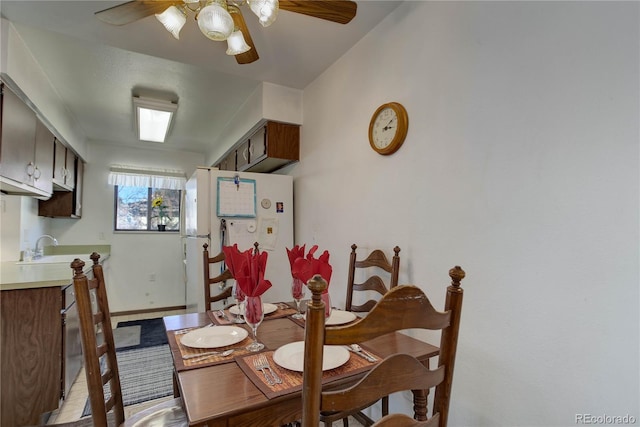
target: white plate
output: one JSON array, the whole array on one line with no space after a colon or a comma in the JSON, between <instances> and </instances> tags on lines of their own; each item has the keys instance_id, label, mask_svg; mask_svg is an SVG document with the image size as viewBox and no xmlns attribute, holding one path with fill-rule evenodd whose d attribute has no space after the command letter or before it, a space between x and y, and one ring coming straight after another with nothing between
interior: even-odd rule
<instances>
[{"instance_id":1,"label":"white plate","mask_svg":"<svg viewBox=\"0 0 640 427\"><path fill-rule=\"evenodd\" d=\"M350 322L356 319L358 317L352 312L344 311L340 310L332 309L331 315L325 321L325 326L338 325L345 324ZM305 314L305 320L306 318L306 312Z\"/></svg>"},{"instance_id":2,"label":"white plate","mask_svg":"<svg viewBox=\"0 0 640 427\"><path fill-rule=\"evenodd\" d=\"M339 325L348 323L356 319L356 315L352 312L340 310L332 309L331 314L327 320L326 318L325 325Z\"/></svg>"},{"instance_id":3,"label":"white plate","mask_svg":"<svg viewBox=\"0 0 640 427\"><path fill-rule=\"evenodd\" d=\"M214 326L212 327L206 327L197 329L189 332L180 338L182 344L189 347L196 348L214 348L228 346L240 342L246 338L248 334L247 330L236 326Z\"/></svg>"},{"instance_id":4,"label":"white plate","mask_svg":"<svg viewBox=\"0 0 640 427\"><path fill-rule=\"evenodd\" d=\"M304 341L299 341L284 345L276 350L273 355L274 362L280 366L287 369L299 372L303 372L304 360ZM350 354L343 346L326 346L325 344L323 354L323 371L336 368L344 364L349 360Z\"/></svg>"},{"instance_id":5,"label":"white plate","mask_svg":"<svg viewBox=\"0 0 640 427\"><path fill-rule=\"evenodd\" d=\"M263 311L265 315L269 314L276 311L278 307L274 304L268 303L263 303ZM240 313L237 305L235 305L229 308L229 312L232 314L236 315L240 314L244 315L244 304L241 304L241 306Z\"/></svg>"}]
</instances>

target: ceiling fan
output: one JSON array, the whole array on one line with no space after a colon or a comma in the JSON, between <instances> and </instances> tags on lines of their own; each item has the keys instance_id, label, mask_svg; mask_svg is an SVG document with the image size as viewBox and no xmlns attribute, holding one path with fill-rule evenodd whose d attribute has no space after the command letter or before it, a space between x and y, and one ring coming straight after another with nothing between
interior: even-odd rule
<instances>
[{"instance_id":1,"label":"ceiling fan","mask_svg":"<svg viewBox=\"0 0 640 427\"><path fill-rule=\"evenodd\" d=\"M125 25L154 14L176 38L185 21L188 14L194 14L199 27L205 36L213 40L220 41L226 40L228 45L227 55L234 55L238 64L247 64L258 60L259 56L244 19L241 8L247 5L259 19L261 24L266 27L274 21L279 9L302 14L346 25L355 17L357 9L356 1L346 0L135 0L94 13L104 23L115 25Z\"/></svg>"}]
</instances>

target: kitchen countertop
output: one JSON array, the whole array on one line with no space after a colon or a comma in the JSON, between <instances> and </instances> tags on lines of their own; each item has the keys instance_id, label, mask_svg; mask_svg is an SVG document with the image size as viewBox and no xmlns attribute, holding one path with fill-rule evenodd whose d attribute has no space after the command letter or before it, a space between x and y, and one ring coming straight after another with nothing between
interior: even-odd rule
<instances>
[{"instance_id":1,"label":"kitchen countertop","mask_svg":"<svg viewBox=\"0 0 640 427\"><path fill-rule=\"evenodd\" d=\"M73 273L70 266L70 262L65 262L41 264L17 264L17 261L0 262L0 291L61 286L71 284ZM100 262L103 262L110 257L110 245L103 245L99 246L64 246L51 247L52 250L45 251L45 255L76 255L85 262L85 271L91 267L92 263L89 254L94 251L100 253Z\"/></svg>"}]
</instances>

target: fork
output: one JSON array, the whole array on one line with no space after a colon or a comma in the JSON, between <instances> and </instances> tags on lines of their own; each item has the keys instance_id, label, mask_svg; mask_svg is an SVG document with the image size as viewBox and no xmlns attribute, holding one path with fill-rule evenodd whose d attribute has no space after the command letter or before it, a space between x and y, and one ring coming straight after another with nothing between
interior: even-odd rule
<instances>
[{"instance_id":1,"label":"fork","mask_svg":"<svg viewBox=\"0 0 640 427\"><path fill-rule=\"evenodd\" d=\"M217 317L220 317L228 321L230 321L230 320L224 312L223 310L218 310L216 313Z\"/></svg>"},{"instance_id":2,"label":"fork","mask_svg":"<svg viewBox=\"0 0 640 427\"><path fill-rule=\"evenodd\" d=\"M261 365L265 367L271 374L275 383L280 385L283 381L282 380L276 373L270 365L266 357L263 354L259 356L258 360L259 360Z\"/></svg>"},{"instance_id":3,"label":"fork","mask_svg":"<svg viewBox=\"0 0 640 427\"><path fill-rule=\"evenodd\" d=\"M259 357L253 360L255 361L253 362L255 369L262 372L264 376L267 383L272 386L276 384L275 383L273 379L268 375L267 366L265 366L262 362L261 357Z\"/></svg>"}]
</instances>

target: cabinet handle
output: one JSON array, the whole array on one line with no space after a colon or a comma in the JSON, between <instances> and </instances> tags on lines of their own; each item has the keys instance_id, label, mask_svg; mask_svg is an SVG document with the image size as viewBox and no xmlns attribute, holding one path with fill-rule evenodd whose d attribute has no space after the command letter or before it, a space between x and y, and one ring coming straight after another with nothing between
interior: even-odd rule
<instances>
[{"instance_id":1,"label":"cabinet handle","mask_svg":"<svg viewBox=\"0 0 640 427\"><path fill-rule=\"evenodd\" d=\"M29 177L32 177L35 171L35 165L33 162L29 162L29 163L26 168L26 172Z\"/></svg>"},{"instance_id":2,"label":"cabinet handle","mask_svg":"<svg viewBox=\"0 0 640 427\"><path fill-rule=\"evenodd\" d=\"M41 172L37 166L36 166L33 173L33 176L35 180L39 180L41 176Z\"/></svg>"},{"instance_id":3,"label":"cabinet handle","mask_svg":"<svg viewBox=\"0 0 640 427\"><path fill-rule=\"evenodd\" d=\"M245 148L242 153L242 155L244 159L244 160L248 161L248 150L249 149Z\"/></svg>"}]
</instances>

